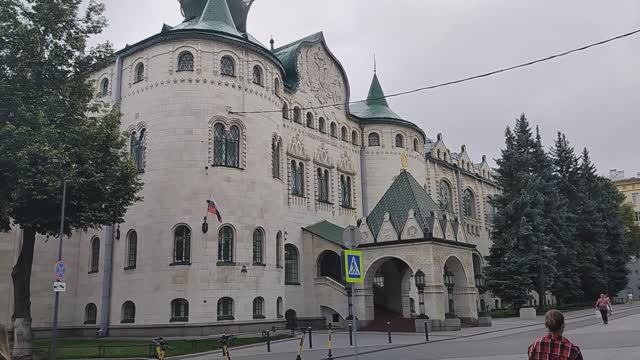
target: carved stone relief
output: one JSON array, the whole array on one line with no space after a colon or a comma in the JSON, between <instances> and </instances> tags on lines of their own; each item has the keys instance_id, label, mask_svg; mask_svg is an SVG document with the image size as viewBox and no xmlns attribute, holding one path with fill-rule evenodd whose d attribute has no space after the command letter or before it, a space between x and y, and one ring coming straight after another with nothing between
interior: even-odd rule
<instances>
[{"instance_id":1,"label":"carved stone relief","mask_svg":"<svg viewBox=\"0 0 640 360\"><path fill-rule=\"evenodd\" d=\"M302 50L298 58L297 66L300 77L300 91L304 93L311 93L320 104L339 103L343 101L344 97L344 86L341 74L333 60L325 52L319 44L311 47L307 47Z\"/></svg>"}]
</instances>

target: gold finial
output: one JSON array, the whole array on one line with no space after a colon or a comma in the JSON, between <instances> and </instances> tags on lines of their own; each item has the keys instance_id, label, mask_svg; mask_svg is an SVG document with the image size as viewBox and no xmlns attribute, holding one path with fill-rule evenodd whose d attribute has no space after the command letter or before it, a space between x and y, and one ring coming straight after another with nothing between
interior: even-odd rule
<instances>
[{"instance_id":1,"label":"gold finial","mask_svg":"<svg viewBox=\"0 0 640 360\"><path fill-rule=\"evenodd\" d=\"M401 169L403 170L407 170L408 166L408 154L406 150L403 150L401 154Z\"/></svg>"}]
</instances>

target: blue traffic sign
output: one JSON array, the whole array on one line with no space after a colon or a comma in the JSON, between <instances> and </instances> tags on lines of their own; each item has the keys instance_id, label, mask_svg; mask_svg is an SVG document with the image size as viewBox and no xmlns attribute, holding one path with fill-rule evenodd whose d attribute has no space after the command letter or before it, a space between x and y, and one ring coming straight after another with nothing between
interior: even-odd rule
<instances>
[{"instance_id":1,"label":"blue traffic sign","mask_svg":"<svg viewBox=\"0 0 640 360\"><path fill-rule=\"evenodd\" d=\"M344 250L345 268L345 279L347 283L363 283L364 279L364 275L362 270L363 260L363 255L362 251Z\"/></svg>"},{"instance_id":2,"label":"blue traffic sign","mask_svg":"<svg viewBox=\"0 0 640 360\"><path fill-rule=\"evenodd\" d=\"M64 280L66 269L65 263L62 261L58 261L55 266L55 273L56 279L60 281Z\"/></svg>"}]
</instances>

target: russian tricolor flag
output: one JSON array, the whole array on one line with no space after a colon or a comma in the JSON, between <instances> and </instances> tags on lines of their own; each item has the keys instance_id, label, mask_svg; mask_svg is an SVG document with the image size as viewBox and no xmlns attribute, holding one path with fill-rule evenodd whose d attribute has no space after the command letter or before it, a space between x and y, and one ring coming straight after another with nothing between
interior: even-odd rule
<instances>
[{"instance_id":1,"label":"russian tricolor flag","mask_svg":"<svg viewBox=\"0 0 640 360\"><path fill-rule=\"evenodd\" d=\"M212 196L208 201L207 199L208 209L208 213L215 214L219 223L222 223L222 219L221 215L220 210L217 206L213 198Z\"/></svg>"}]
</instances>

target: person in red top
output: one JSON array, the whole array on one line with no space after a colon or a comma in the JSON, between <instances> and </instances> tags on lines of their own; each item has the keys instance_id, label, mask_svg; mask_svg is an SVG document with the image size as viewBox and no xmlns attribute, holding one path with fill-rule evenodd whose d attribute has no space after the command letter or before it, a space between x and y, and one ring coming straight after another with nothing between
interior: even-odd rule
<instances>
[{"instance_id":1,"label":"person in red top","mask_svg":"<svg viewBox=\"0 0 640 360\"><path fill-rule=\"evenodd\" d=\"M595 306L598 311L600 311L602 320L605 325L609 324L608 323L608 317L611 305L608 296L605 296L605 294L601 294Z\"/></svg>"},{"instance_id":2,"label":"person in red top","mask_svg":"<svg viewBox=\"0 0 640 360\"><path fill-rule=\"evenodd\" d=\"M550 310L545 315L545 326L549 332L548 334L535 340L533 344L528 347L528 360L584 360L580 348L572 343L562 335L565 329L565 323L563 314L557 310Z\"/></svg>"}]
</instances>

